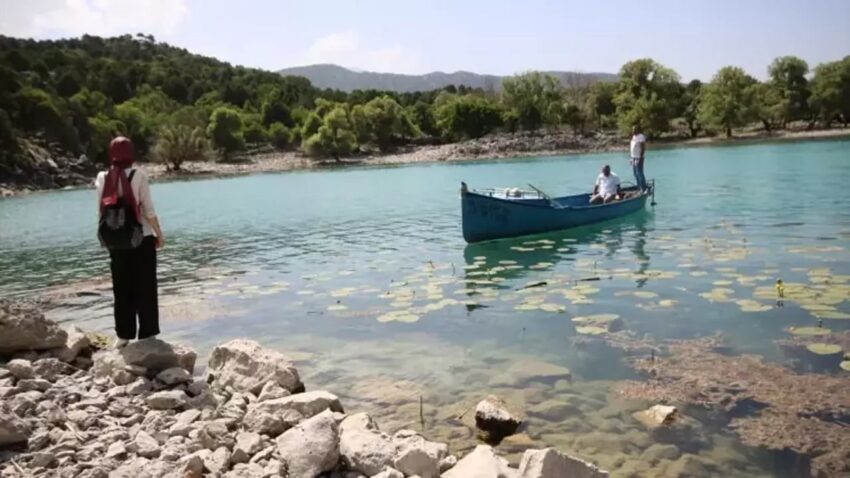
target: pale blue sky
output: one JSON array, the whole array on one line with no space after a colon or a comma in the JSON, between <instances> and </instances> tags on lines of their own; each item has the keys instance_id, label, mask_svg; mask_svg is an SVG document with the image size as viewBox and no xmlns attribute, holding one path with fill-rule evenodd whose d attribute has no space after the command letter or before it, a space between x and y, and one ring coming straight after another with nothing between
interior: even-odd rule
<instances>
[{"instance_id":1,"label":"pale blue sky","mask_svg":"<svg viewBox=\"0 0 850 478\"><path fill-rule=\"evenodd\" d=\"M717 0L711 1L529 0L407 1L371 0L297 1L283 0L0 0L0 34L44 38L75 36L85 33L105 35L148 31L161 40L233 63L270 69L320 62L331 62L362 69L408 73L466 70L482 73L507 74L534 69L616 72L628 60L649 56L678 71L684 80L695 78L707 80L723 65L739 65L755 76L764 79L769 62L777 56L791 54L807 60L811 66L850 55L850 0Z\"/></svg>"}]
</instances>

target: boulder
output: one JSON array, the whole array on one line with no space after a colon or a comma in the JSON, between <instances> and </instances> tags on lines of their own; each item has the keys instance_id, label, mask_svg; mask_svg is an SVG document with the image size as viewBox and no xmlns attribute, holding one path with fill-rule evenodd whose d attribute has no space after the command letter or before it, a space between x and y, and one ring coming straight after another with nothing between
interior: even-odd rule
<instances>
[{"instance_id":1,"label":"boulder","mask_svg":"<svg viewBox=\"0 0 850 478\"><path fill-rule=\"evenodd\" d=\"M7 356L19 351L32 350L44 350L57 348L65 346L67 338L67 334L62 328L52 321L45 319L44 315L36 306L10 300L0 300L0 356Z\"/></svg>"},{"instance_id":2,"label":"boulder","mask_svg":"<svg viewBox=\"0 0 850 478\"><path fill-rule=\"evenodd\" d=\"M448 455L448 448L446 444L428 441L423 436L412 430L400 430L393 436L393 440L396 445L396 454L393 461L393 467L408 476L417 475L423 478L432 478L439 477L440 461Z\"/></svg>"},{"instance_id":3,"label":"boulder","mask_svg":"<svg viewBox=\"0 0 850 478\"><path fill-rule=\"evenodd\" d=\"M671 424L675 419L677 415L677 409L673 406L667 406L658 404L660 405L655 405L646 410L633 413L633 417L636 419L648 428L652 429Z\"/></svg>"},{"instance_id":4,"label":"boulder","mask_svg":"<svg viewBox=\"0 0 850 478\"><path fill-rule=\"evenodd\" d=\"M496 455L492 447L487 445L478 445L473 451L457 462L455 466L443 473L442 478L513 478L517 476L516 470L511 469L507 460Z\"/></svg>"},{"instance_id":5,"label":"boulder","mask_svg":"<svg viewBox=\"0 0 850 478\"><path fill-rule=\"evenodd\" d=\"M279 434L306 418L316 415L325 410L340 412L344 411L337 396L325 391L314 391L292 395L278 399L274 399L250 405L244 417L243 421L245 428L257 433L275 435Z\"/></svg>"},{"instance_id":6,"label":"boulder","mask_svg":"<svg viewBox=\"0 0 850 478\"><path fill-rule=\"evenodd\" d=\"M277 382L273 381L269 381L264 385L257 398L257 402L261 402L274 399L281 398L291 395L289 391L281 387Z\"/></svg>"},{"instance_id":7,"label":"boulder","mask_svg":"<svg viewBox=\"0 0 850 478\"><path fill-rule=\"evenodd\" d=\"M54 356L60 360L67 363L74 361L81 352L91 346L91 342L86 333L76 326L73 326L66 329L67 339L65 345L54 352Z\"/></svg>"},{"instance_id":8,"label":"boulder","mask_svg":"<svg viewBox=\"0 0 850 478\"><path fill-rule=\"evenodd\" d=\"M396 452L395 445L389 435L381 432L368 414L364 413L359 413L345 418L340 425L340 456L343 463L348 469L354 470L369 476L376 475L392 465Z\"/></svg>"},{"instance_id":9,"label":"boulder","mask_svg":"<svg viewBox=\"0 0 850 478\"><path fill-rule=\"evenodd\" d=\"M335 468L339 459L339 444L338 427L331 411L327 410L302 422L279 436L276 441L279 455L284 459L288 466L289 477L314 477Z\"/></svg>"},{"instance_id":10,"label":"boulder","mask_svg":"<svg viewBox=\"0 0 850 478\"><path fill-rule=\"evenodd\" d=\"M130 343L118 351L126 364L141 366L155 373L174 367L184 368L189 374L193 373L197 354L189 348L174 344L169 344L161 340L151 338Z\"/></svg>"},{"instance_id":11,"label":"boulder","mask_svg":"<svg viewBox=\"0 0 850 478\"><path fill-rule=\"evenodd\" d=\"M219 476L228 470L230 465L231 452L225 447L223 446L218 448L204 459L205 468L214 476Z\"/></svg>"},{"instance_id":12,"label":"boulder","mask_svg":"<svg viewBox=\"0 0 850 478\"><path fill-rule=\"evenodd\" d=\"M32 378L34 375L34 370L32 364L29 360L19 359L15 359L8 362L6 366L12 376L19 380Z\"/></svg>"},{"instance_id":13,"label":"boulder","mask_svg":"<svg viewBox=\"0 0 850 478\"><path fill-rule=\"evenodd\" d=\"M564 477L577 478L607 478L609 475L607 471L602 470L594 465L581 459L564 454L552 448L548 448L540 450L527 450L521 460L518 472L518 478L560 478Z\"/></svg>"},{"instance_id":14,"label":"boulder","mask_svg":"<svg viewBox=\"0 0 850 478\"><path fill-rule=\"evenodd\" d=\"M258 395L267 382L273 381L291 393L298 393L305 390L300 380L296 367L287 357L280 353L264 348L254 341L242 339L236 339L227 343L214 347L208 362L207 375L213 377L213 386L222 389L229 386L240 392L248 392Z\"/></svg>"},{"instance_id":15,"label":"boulder","mask_svg":"<svg viewBox=\"0 0 850 478\"><path fill-rule=\"evenodd\" d=\"M186 405L187 396L182 390L168 390L155 393L146 398L145 402L147 406L155 410L170 410L180 408Z\"/></svg>"},{"instance_id":16,"label":"boulder","mask_svg":"<svg viewBox=\"0 0 850 478\"><path fill-rule=\"evenodd\" d=\"M377 474L372 476L371 478L404 478L404 474L399 471L392 468L388 468Z\"/></svg>"},{"instance_id":17,"label":"boulder","mask_svg":"<svg viewBox=\"0 0 850 478\"><path fill-rule=\"evenodd\" d=\"M171 367L160 372L156 377L159 381L167 385L172 386L192 382L192 375L185 369L181 367Z\"/></svg>"},{"instance_id":18,"label":"boulder","mask_svg":"<svg viewBox=\"0 0 850 478\"><path fill-rule=\"evenodd\" d=\"M496 396L491 395L477 404L475 414L475 420L476 426L481 432L486 441L493 443L498 443L503 438L516 432L522 420L517 414L511 412L504 400Z\"/></svg>"},{"instance_id":19,"label":"boulder","mask_svg":"<svg viewBox=\"0 0 850 478\"><path fill-rule=\"evenodd\" d=\"M5 401L0 401L0 447L7 445L26 442L31 432L30 426L22 419L11 410Z\"/></svg>"},{"instance_id":20,"label":"boulder","mask_svg":"<svg viewBox=\"0 0 850 478\"><path fill-rule=\"evenodd\" d=\"M250 459L252 457L262 449L262 438L259 434L252 432L247 432L243 431L238 434L231 458L232 463L247 463Z\"/></svg>"},{"instance_id":21,"label":"boulder","mask_svg":"<svg viewBox=\"0 0 850 478\"><path fill-rule=\"evenodd\" d=\"M234 466L232 470L224 474L222 478L264 478L268 477L263 467L256 463L239 463Z\"/></svg>"},{"instance_id":22,"label":"boulder","mask_svg":"<svg viewBox=\"0 0 850 478\"><path fill-rule=\"evenodd\" d=\"M147 458L154 458L160 455L160 445L152 436L143 430L141 430L136 435L134 443L138 455Z\"/></svg>"},{"instance_id":23,"label":"boulder","mask_svg":"<svg viewBox=\"0 0 850 478\"><path fill-rule=\"evenodd\" d=\"M72 374L76 371L72 366L55 358L45 358L35 361L33 364L33 369L35 374L49 381L56 381L60 376Z\"/></svg>"}]
</instances>

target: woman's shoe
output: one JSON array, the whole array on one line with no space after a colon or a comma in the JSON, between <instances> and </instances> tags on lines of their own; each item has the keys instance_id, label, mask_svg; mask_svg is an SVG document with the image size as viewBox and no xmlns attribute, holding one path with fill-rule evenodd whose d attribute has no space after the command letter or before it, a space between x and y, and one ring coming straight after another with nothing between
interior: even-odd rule
<instances>
[{"instance_id":1,"label":"woman's shoe","mask_svg":"<svg viewBox=\"0 0 850 478\"><path fill-rule=\"evenodd\" d=\"M113 346L114 349L120 349L128 345L129 344L129 340L125 339L117 338L114 343Z\"/></svg>"}]
</instances>

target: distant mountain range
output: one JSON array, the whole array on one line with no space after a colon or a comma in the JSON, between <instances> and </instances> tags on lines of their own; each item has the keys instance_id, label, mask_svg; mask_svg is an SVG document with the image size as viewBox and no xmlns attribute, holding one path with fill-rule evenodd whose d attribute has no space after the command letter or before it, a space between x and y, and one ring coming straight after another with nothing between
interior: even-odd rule
<instances>
[{"instance_id":1,"label":"distant mountain range","mask_svg":"<svg viewBox=\"0 0 850 478\"><path fill-rule=\"evenodd\" d=\"M286 68L279 71L280 74L307 77L317 88L328 88L347 91L371 89L401 92L426 91L438 89L451 85L496 90L501 89L502 76L490 75L461 71L452 73L434 72L421 75L413 75L356 71L333 64L318 64L305 66ZM610 73L585 73L561 71L547 71L546 73L559 77L565 86L583 85L595 82L616 80L617 75Z\"/></svg>"}]
</instances>

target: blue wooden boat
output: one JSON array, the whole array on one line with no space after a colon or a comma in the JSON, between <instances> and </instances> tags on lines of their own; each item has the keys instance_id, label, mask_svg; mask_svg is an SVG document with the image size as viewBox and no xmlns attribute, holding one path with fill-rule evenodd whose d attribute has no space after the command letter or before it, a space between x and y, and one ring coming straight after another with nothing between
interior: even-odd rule
<instances>
[{"instance_id":1,"label":"blue wooden boat","mask_svg":"<svg viewBox=\"0 0 850 478\"><path fill-rule=\"evenodd\" d=\"M618 218L644 209L647 198L653 196L654 180L647 191L641 192L636 186L623 188L624 199L606 204L589 205L590 193L560 197L550 197L536 188L535 192L493 189L480 191L470 190L464 182L461 188L462 222L464 239L469 243L548 232L566 229Z\"/></svg>"}]
</instances>

